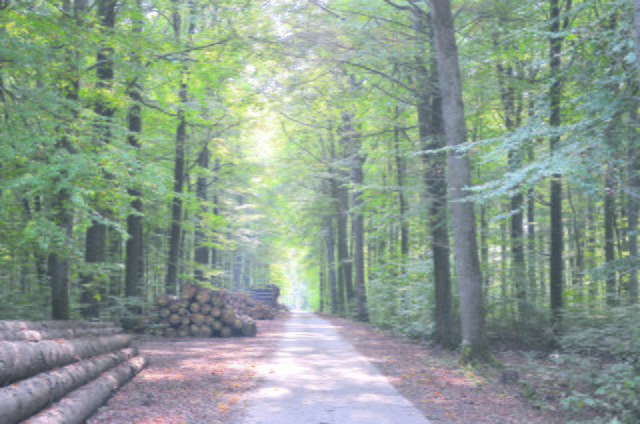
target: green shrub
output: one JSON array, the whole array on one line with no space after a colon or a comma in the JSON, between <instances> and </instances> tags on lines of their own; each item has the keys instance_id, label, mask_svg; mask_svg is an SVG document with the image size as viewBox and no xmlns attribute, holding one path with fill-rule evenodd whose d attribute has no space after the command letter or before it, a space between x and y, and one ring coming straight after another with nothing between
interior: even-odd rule
<instances>
[{"instance_id":1,"label":"green shrub","mask_svg":"<svg viewBox=\"0 0 640 424\"><path fill-rule=\"evenodd\" d=\"M567 383L568 390L563 401L563 406L569 411L576 414L596 414L600 422L615 423L640 423L640 328L638 324L640 316L640 309L636 306L614 308L598 313L592 311L567 313L568 330L561 340L564 350L568 353L567 357L574 359L574 366L567 368L563 377Z\"/></svg>"}]
</instances>

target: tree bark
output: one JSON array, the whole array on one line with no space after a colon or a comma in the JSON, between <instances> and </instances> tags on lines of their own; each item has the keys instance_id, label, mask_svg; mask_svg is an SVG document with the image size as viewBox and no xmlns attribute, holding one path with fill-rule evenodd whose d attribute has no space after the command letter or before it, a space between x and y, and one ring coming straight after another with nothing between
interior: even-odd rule
<instances>
[{"instance_id":1,"label":"tree bark","mask_svg":"<svg viewBox=\"0 0 640 424\"><path fill-rule=\"evenodd\" d=\"M519 186L511 187L515 192L510 197L510 212L511 266L509 275L515 286L518 306L518 324L526 326L530 321L530 308L527 289L524 232L524 197ZM498 63L497 67L498 80L500 88L500 95L504 112L504 124L507 131L512 132L521 125L522 96L517 94L512 82L517 76L512 66L504 66ZM509 149L508 156L508 166L510 172L517 172L522 166L523 149L519 146Z\"/></svg>"},{"instance_id":2,"label":"tree bark","mask_svg":"<svg viewBox=\"0 0 640 424\"><path fill-rule=\"evenodd\" d=\"M104 372L138 355L137 348L128 348L112 352L68 365L52 371L40 374L7 387L0 389L0 410L2 414L3 423L8 424L17 423L37 413L51 403L57 401L70 392L99 377Z\"/></svg>"},{"instance_id":3,"label":"tree bark","mask_svg":"<svg viewBox=\"0 0 640 424\"><path fill-rule=\"evenodd\" d=\"M30 424L50 424L54 423L65 424L82 424L120 388L129 381L145 367L146 361L144 357L138 356L104 373L91 382L83 386L27 421Z\"/></svg>"},{"instance_id":4,"label":"tree bark","mask_svg":"<svg viewBox=\"0 0 640 424\"><path fill-rule=\"evenodd\" d=\"M143 210L142 193L138 187L128 188L128 194L132 197L131 206L133 212L127 216L127 231L128 235L125 248L125 296L129 298L142 296L143 292L144 268L144 245L143 222ZM142 119L140 103L141 99L141 85L136 79L130 82L128 93L131 103L127 112L127 124L129 133L127 137L128 144L139 151L141 147L139 137L142 132ZM134 32L142 32L142 18L134 24ZM132 307L131 313L141 314L141 307ZM133 62L139 62L138 55L133 53Z\"/></svg>"},{"instance_id":5,"label":"tree bark","mask_svg":"<svg viewBox=\"0 0 640 424\"><path fill-rule=\"evenodd\" d=\"M430 204L429 209L429 224L431 231L431 243L434 285L435 285L435 323L434 338L437 342L450 347L455 344L457 331L454 327L451 286L450 249L447 206L446 167L446 152L438 151L445 146L444 125L442 119L442 100L439 92L437 64L434 56L430 64L430 72L427 71L425 55L423 51L427 42L426 36L427 30L433 45L433 25L426 26L424 13L414 9L414 28L419 44L416 48L416 77L420 87L418 92L419 102L417 107L420 148L426 152L422 157L425 168L424 179Z\"/></svg>"},{"instance_id":6,"label":"tree bark","mask_svg":"<svg viewBox=\"0 0 640 424\"><path fill-rule=\"evenodd\" d=\"M89 335L93 336L108 335L122 332L121 328L116 327L113 323L109 322L69 321L39 321L35 322L23 321L0 321L0 341L37 341L50 339L69 338L75 338Z\"/></svg>"},{"instance_id":7,"label":"tree bark","mask_svg":"<svg viewBox=\"0 0 640 424\"><path fill-rule=\"evenodd\" d=\"M94 319L100 316L101 299L104 295L103 281L97 276L101 273L90 265L106 263L107 225L99 220L93 219L90 227L86 230L85 249L85 262L91 266L82 276L82 292L81 296L82 310L82 316L86 319ZM114 53L112 48L104 46L99 49L96 58L96 75L98 80L97 87L100 92L111 90L114 76L114 67L112 58ZM94 107L94 111L98 117L96 128L99 142L109 144L111 137L110 125L115 110L108 100L99 98ZM98 0L97 5L97 17L106 40L110 37L115 25L116 5L116 0ZM108 211L98 210L104 216ZM108 179L108 174L103 176Z\"/></svg>"},{"instance_id":8,"label":"tree bark","mask_svg":"<svg viewBox=\"0 0 640 424\"><path fill-rule=\"evenodd\" d=\"M636 63L638 83L640 83L640 0L634 0L634 17L635 39L635 43L636 55L635 59Z\"/></svg>"},{"instance_id":9,"label":"tree bark","mask_svg":"<svg viewBox=\"0 0 640 424\"><path fill-rule=\"evenodd\" d=\"M364 223L364 218L362 210L363 203L361 198L362 194L363 174L363 169L364 159L360 152L355 152L352 162L352 177L353 189L352 200L353 216L352 220L354 243L354 251L353 255L354 259L357 308L357 315L359 320L364 321L368 321L368 313L365 274Z\"/></svg>"},{"instance_id":10,"label":"tree bark","mask_svg":"<svg viewBox=\"0 0 640 424\"><path fill-rule=\"evenodd\" d=\"M561 175L556 173L552 175L550 186L550 245L549 274L550 304L554 327L554 331L560 331L561 315L564 302L563 296L564 284L564 231L562 205L563 192ZM561 125L561 109L562 103L561 58L563 37L561 33L561 13L559 0L549 0L550 10L550 73L551 83L549 89L550 112L549 123L552 129L558 130ZM550 149L552 153L556 151L560 140L560 135L551 135L550 140ZM566 20L562 31L567 29ZM571 0L567 0L568 8L571 4Z\"/></svg>"},{"instance_id":11,"label":"tree bark","mask_svg":"<svg viewBox=\"0 0 640 424\"><path fill-rule=\"evenodd\" d=\"M608 164L605 177L604 208L604 227L605 238L604 242L605 260L605 264L611 264L615 259L615 191L614 171L611 164ZM608 268L606 280L606 303L608 307L616 306L618 301L616 272Z\"/></svg>"},{"instance_id":12,"label":"tree bark","mask_svg":"<svg viewBox=\"0 0 640 424\"><path fill-rule=\"evenodd\" d=\"M68 251L73 234L73 214L71 208L71 194L68 189L62 187L54 196L51 207L53 214L53 219L62 232L65 239L65 245L55 247L53 252L49 253L47 260L47 272L51 288L51 296L52 316L53 320L66 320L70 319L69 271ZM65 98L71 102L79 101L80 79L80 71L75 64L77 53L68 45L66 74L68 79L60 84ZM88 8L85 0L76 0L72 4L71 0L64 0L62 7L66 19L75 19ZM68 155L73 154L73 149L69 141L69 137L66 133L56 144L57 149ZM69 128L62 128L62 132L69 132ZM62 171L61 178L65 178L66 172Z\"/></svg>"},{"instance_id":13,"label":"tree bark","mask_svg":"<svg viewBox=\"0 0 640 424\"><path fill-rule=\"evenodd\" d=\"M348 205L348 198L345 189L341 186L338 171L334 171L334 177L331 181L332 196L335 204L335 210L337 237L338 280L337 295L337 313L344 314L347 310L347 304L348 297L346 297L347 289L352 283L352 273L351 260L348 248L348 235L347 231L348 219L347 211Z\"/></svg>"},{"instance_id":14,"label":"tree bark","mask_svg":"<svg viewBox=\"0 0 640 424\"><path fill-rule=\"evenodd\" d=\"M325 241L327 256L328 280L329 284L331 307L330 306L331 313L335 315L338 311L337 292L336 265L335 267L335 246L333 222L330 216L325 219Z\"/></svg>"},{"instance_id":15,"label":"tree bark","mask_svg":"<svg viewBox=\"0 0 640 424\"><path fill-rule=\"evenodd\" d=\"M409 254L409 223L406 217L407 203L404 191L406 169L406 165L400 149L400 130L397 123L394 126L394 147L396 171L396 175L398 190L398 202L400 226L400 253L403 261L407 259ZM398 107L396 105L395 112L396 120L398 119L399 113ZM392 249L393 245L389 247Z\"/></svg>"},{"instance_id":16,"label":"tree bark","mask_svg":"<svg viewBox=\"0 0 640 424\"><path fill-rule=\"evenodd\" d=\"M462 331L462 362L478 361L483 362L491 360L489 344L485 334L485 325L484 304L482 288L482 276L478 256L475 214L472 202L465 198L465 189L471 186L471 178L469 158L453 151L448 154L448 174L447 179L451 201L455 261L458 280ZM442 99L442 107L447 145L454 148L466 143L466 126L453 18L449 0L431 0L436 52Z\"/></svg>"},{"instance_id":17,"label":"tree bark","mask_svg":"<svg viewBox=\"0 0 640 424\"><path fill-rule=\"evenodd\" d=\"M194 259L196 263L195 277L197 281L205 282L205 270L209 264L209 256L210 250L206 242L206 237L204 233L204 226L202 217L199 217L195 234L195 246ZM199 175L196 184L196 196L200 203L201 213L206 213L207 209L206 204L208 199L207 190L208 183L205 176ZM208 171L210 162L210 152L207 140L202 147L198 159L198 166L203 170Z\"/></svg>"},{"instance_id":18,"label":"tree bark","mask_svg":"<svg viewBox=\"0 0 640 424\"><path fill-rule=\"evenodd\" d=\"M638 116L638 103L634 101L630 115L632 124L630 129L632 133L629 139L629 184L631 193L628 198L628 230L629 256L633 259L638 260L638 222L640 187L640 150L638 142L637 128L639 123ZM636 267L633 267L629 276L629 299L630 303L634 304L638 302L638 271ZM638 28L640 17L640 0L636 0L636 28ZM640 50L640 38L638 44ZM640 31L637 36L640 37Z\"/></svg>"},{"instance_id":19,"label":"tree bark","mask_svg":"<svg viewBox=\"0 0 640 424\"><path fill-rule=\"evenodd\" d=\"M79 358L84 359L103 353L128 347L132 339L130 335L119 334L110 336L64 340L44 340L36 343L27 341L0 341L0 355L4 364L4 368L0 368L0 388L19 380L30 377L42 372L77 361Z\"/></svg>"}]
</instances>

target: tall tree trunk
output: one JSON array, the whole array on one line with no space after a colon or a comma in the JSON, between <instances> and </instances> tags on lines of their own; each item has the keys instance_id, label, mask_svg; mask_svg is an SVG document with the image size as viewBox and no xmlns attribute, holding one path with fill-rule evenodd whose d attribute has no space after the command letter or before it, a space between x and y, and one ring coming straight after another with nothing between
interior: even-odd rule
<instances>
[{"instance_id":1,"label":"tall tree trunk","mask_svg":"<svg viewBox=\"0 0 640 424\"><path fill-rule=\"evenodd\" d=\"M359 320L364 321L368 321L368 314L365 277L364 218L362 208L363 202L362 202L363 168L365 159L359 151L356 151L352 159L352 182L353 186L352 203L352 221L354 242L353 247L353 253L355 272L355 278L357 309L357 315Z\"/></svg>"},{"instance_id":2,"label":"tall tree trunk","mask_svg":"<svg viewBox=\"0 0 640 424\"><path fill-rule=\"evenodd\" d=\"M166 288L166 292L170 294L177 294L178 286L178 276L182 227L182 195L185 178L185 171L184 167L185 163L186 127L187 127L186 118L182 105L179 111L179 122L176 133L175 163L174 168L174 185L173 189L174 195L172 200L171 217L171 225L169 245L169 252L167 260ZM187 84L185 78L180 86L179 97L181 104L184 105L187 101Z\"/></svg>"},{"instance_id":3,"label":"tall tree trunk","mask_svg":"<svg viewBox=\"0 0 640 424\"><path fill-rule=\"evenodd\" d=\"M63 234L65 241L65 246L58 246L53 252L49 253L47 260L47 271L51 287L52 319L57 320L70 320L69 272L70 266L68 258L73 232L73 213L71 209L71 192L64 187L56 194L51 206L54 215L54 219ZM80 77L80 72L76 65L77 55L70 46L68 50L67 64L69 79L61 84L65 98L71 102L79 101ZM75 0L72 4L71 0L64 0L62 8L66 17L75 19L87 9L86 0ZM57 143L57 149L62 150L69 155L74 154L68 135L64 135ZM66 176L63 170L62 179ZM64 127L62 131L69 132Z\"/></svg>"},{"instance_id":4,"label":"tall tree trunk","mask_svg":"<svg viewBox=\"0 0 640 424\"><path fill-rule=\"evenodd\" d=\"M346 311L345 298L346 282L351 273L350 264L350 260L348 256L347 233L347 218L342 202L341 189L337 174L334 171L334 178L330 179L331 195L335 210L336 234L337 238L336 242L337 250L337 268L338 272L337 276L336 299L336 312L343 315Z\"/></svg>"},{"instance_id":5,"label":"tall tree trunk","mask_svg":"<svg viewBox=\"0 0 640 424\"><path fill-rule=\"evenodd\" d=\"M235 250L233 257L233 284L235 290L242 290L242 279L243 259L243 255L239 248Z\"/></svg>"},{"instance_id":6,"label":"tall tree trunk","mask_svg":"<svg viewBox=\"0 0 640 424\"><path fill-rule=\"evenodd\" d=\"M210 250L206 242L206 237L204 231L203 217L199 217L195 235L195 246L194 259L196 263L195 279L202 282L205 281L205 274L204 270L209 266L209 256ZM196 184L196 196L200 204L201 213L207 213L207 200L208 198L207 191L208 182L205 176L199 175ZM208 143L206 140L200 152L198 159L198 166L203 170L209 171L210 153Z\"/></svg>"},{"instance_id":7,"label":"tall tree trunk","mask_svg":"<svg viewBox=\"0 0 640 424\"><path fill-rule=\"evenodd\" d=\"M398 191L398 201L400 224L401 228L400 233L400 251L403 262L409 256L409 223L405 216L407 207L404 189L404 179L406 172L406 166L400 148L400 132L397 121L398 120L399 112L398 108L396 105L395 112L396 123L394 125L394 147L396 172ZM393 248L392 244L389 249Z\"/></svg>"},{"instance_id":8,"label":"tall tree trunk","mask_svg":"<svg viewBox=\"0 0 640 424\"><path fill-rule=\"evenodd\" d=\"M615 191L614 170L609 162L607 166L605 180L604 207L604 226L605 238L604 242L605 260L606 264L611 264L615 259L615 205ZM617 289L617 283L616 272L611 269L607 269L606 286L606 302L607 306L615 306L618 300Z\"/></svg>"},{"instance_id":9,"label":"tall tree trunk","mask_svg":"<svg viewBox=\"0 0 640 424\"><path fill-rule=\"evenodd\" d=\"M325 230L325 241L327 256L328 280L330 292L330 303L331 305L330 310L332 314L336 314L338 312L337 293L337 285L335 259L335 246L333 221L330 215L325 220L324 228Z\"/></svg>"},{"instance_id":10,"label":"tall tree trunk","mask_svg":"<svg viewBox=\"0 0 640 424\"><path fill-rule=\"evenodd\" d=\"M451 151L448 156L448 183L451 199L452 219L455 259L459 290L462 331L462 362L479 361L483 362L491 360L489 345L485 332L485 319L481 272L478 255L475 216L473 204L465 195L465 189L471 186L471 178L469 158ZM450 0L430 0L431 5L441 92L445 130L448 146L454 148L466 143L466 127L457 49Z\"/></svg>"},{"instance_id":11,"label":"tall tree trunk","mask_svg":"<svg viewBox=\"0 0 640 424\"><path fill-rule=\"evenodd\" d=\"M167 270L165 283L166 293L173 294L178 293L178 275L180 266L182 231L182 211L183 207L182 200L182 195L186 178L185 171L187 120L185 110L188 99L188 84L190 73L188 62L185 62L178 91L179 106L178 111L178 126L176 131L175 144L174 182L171 212L171 225L168 256L167 261ZM179 41L181 34L181 23L180 6L177 0L173 0L175 9L172 17L172 21L175 38Z\"/></svg>"},{"instance_id":12,"label":"tall tree trunk","mask_svg":"<svg viewBox=\"0 0 640 424\"><path fill-rule=\"evenodd\" d=\"M426 152L422 157L425 168L424 179L428 197L430 201L429 216L434 283L435 287L435 322L434 339L445 346L453 346L456 341L453 314L451 280L450 249L447 208L446 164L446 152L440 151L446 144L442 111L442 101L438 87L438 74L434 54L428 72L424 51L427 41L426 35L428 30L432 45L434 36L432 25L427 28L425 15L420 10L414 10L414 29L419 43L416 48L416 78L419 82L419 102L417 107L420 148Z\"/></svg>"},{"instance_id":13,"label":"tall tree trunk","mask_svg":"<svg viewBox=\"0 0 640 424\"><path fill-rule=\"evenodd\" d=\"M137 188L129 188L128 193L132 198L131 205L133 212L127 216L127 230L128 236L125 249L125 297L137 297L142 295L144 272L143 214L142 192ZM142 121L140 105L137 103L140 99L140 94L137 87L131 89L129 94L131 99L134 103L130 105L127 116L129 135L127 136L129 145L137 149L140 149L139 136L142 130Z\"/></svg>"},{"instance_id":14,"label":"tall tree trunk","mask_svg":"<svg viewBox=\"0 0 640 424\"><path fill-rule=\"evenodd\" d=\"M635 38L635 44L636 54L635 59L636 63L638 83L640 83L640 0L634 0L634 16Z\"/></svg>"},{"instance_id":15,"label":"tall tree trunk","mask_svg":"<svg viewBox=\"0 0 640 424\"><path fill-rule=\"evenodd\" d=\"M524 221L524 197L519 186L511 188L515 191L510 197L510 217L511 265L509 275L510 279L515 285L518 308L518 325L525 325L529 322L530 316L526 279L526 267L524 245L524 233L523 229ZM505 66L498 64L497 69L500 92L504 113L504 124L507 131L512 132L521 125L522 96L517 94L512 82L517 76L512 66ZM516 172L522 167L522 147L516 146L508 151L508 166L510 172Z\"/></svg>"},{"instance_id":16,"label":"tall tree trunk","mask_svg":"<svg viewBox=\"0 0 640 424\"><path fill-rule=\"evenodd\" d=\"M144 266L143 219L143 210L142 193L138 187L130 187L127 192L132 199L131 204L132 212L127 217L127 237L125 249L125 296L130 298L143 296ZM141 85L136 78L130 82L127 93L131 101L127 113L127 127L129 132L127 139L129 145L139 151L140 147L140 142L139 138L142 131L142 119L140 103L141 99ZM133 32L138 33L142 32L142 8L139 0L136 8L140 16L135 22ZM141 62L136 52L132 52L133 62L137 63ZM131 312L138 315L142 312L140 307L133 307Z\"/></svg>"},{"instance_id":17,"label":"tall tree trunk","mask_svg":"<svg viewBox=\"0 0 640 424\"><path fill-rule=\"evenodd\" d=\"M528 258L527 263L527 276L532 308L536 307L538 299L537 280L536 236L535 209L535 190L532 186L527 189L527 254ZM532 160L531 155L530 153L530 160Z\"/></svg>"},{"instance_id":18,"label":"tall tree trunk","mask_svg":"<svg viewBox=\"0 0 640 424\"><path fill-rule=\"evenodd\" d=\"M550 304L555 332L560 330L562 308L564 304L563 294L564 284L564 231L562 205L563 192L561 175L556 173L552 175L550 186L550 243L549 276ZM550 114L549 123L553 130L558 130L561 125L562 90L561 71L561 58L563 37L562 33L567 30L569 21L566 15L563 25L559 0L549 0L550 10L550 74L551 82L549 90ZM560 142L560 135L552 135L550 139L550 149L552 153L556 151ZM565 0L567 12L571 7L572 0Z\"/></svg>"},{"instance_id":19,"label":"tall tree trunk","mask_svg":"<svg viewBox=\"0 0 640 424\"><path fill-rule=\"evenodd\" d=\"M571 278L574 294L574 300L579 303L583 303L583 283L584 261L584 248L583 233L580 227L577 211L575 207L572 194L572 190L568 187L567 194L568 203L571 209L571 216L572 222L570 239L573 241L575 254L574 255L574 262L572 267Z\"/></svg>"},{"instance_id":20,"label":"tall tree trunk","mask_svg":"<svg viewBox=\"0 0 640 424\"><path fill-rule=\"evenodd\" d=\"M220 159L216 157L214 161L213 170L213 185L214 185L212 201L213 203L213 214L217 217L221 215L220 209L218 191L219 182L219 178L218 173L220 172L222 165ZM211 268L216 271L219 267L219 256L218 247L214 245L211 249L210 255L211 257ZM219 242L220 236L217 229L212 237L214 243Z\"/></svg>"},{"instance_id":21,"label":"tall tree trunk","mask_svg":"<svg viewBox=\"0 0 640 424\"><path fill-rule=\"evenodd\" d=\"M638 220L640 188L640 153L639 142L636 127L637 129L639 123L638 116L638 103L634 101L630 115L631 121L628 153L629 151L629 184L631 193L628 197L628 232L629 256L633 259L638 260ZM632 267L629 277L629 301L634 304L638 302L638 272L637 267ZM636 18L640 20L640 0L636 0ZM637 20L636 26L640 24ZM640 31L638 35L640 38Z\"/></svg>"},{"instance_id":22,"label":"tall tree trunk","mask_svg":"<svg viewBox=\"0 0 640 424\"><path fill-rule=\"evenodd\" d=\"M107 260L106 253L107 231L107 225L99 220L93 219L91 225L86 231L85 250L85 261L90 267L82 276L82 290L81 301L83 305L82 314L85 319L98 318L100 313L101 299L105 295L104 286L105 282L98 277L102 273L93 267L97 264L104 264ZM96 75L98 80L97 87L101 92L107 92L111 90L114 78L113 49L107 46L115 25L116 5L116 0L98 0L97 5L97 16L106 42L97 53L96 62ZM100 142L106 144L110 143L111 135L110 124L115 111L109 100L100 97L95 105L94 110L99 120L96 129ZM99 213L106 215L107 211L99 209ZM108 175L102 176L109 179Z\"/></svg>"}]
</instances>

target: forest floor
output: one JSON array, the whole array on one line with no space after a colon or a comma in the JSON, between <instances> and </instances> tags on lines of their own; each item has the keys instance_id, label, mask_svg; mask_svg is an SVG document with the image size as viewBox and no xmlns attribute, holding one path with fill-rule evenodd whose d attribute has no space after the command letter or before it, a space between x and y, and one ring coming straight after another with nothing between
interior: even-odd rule
<instances>
[{"instance_id":1,"label":"forest floor","mask_svg":"<svg viewBox=\"0 0 640 424\"><path fill-rule=\"evenodd\" d=\"M242 407L242 401L260 385L256 375L257 366L269 360L284 330L287 314L282 312L274 321L258 321L258 336L254 338L166 339L142 337L136 343L151 364L123 388L89 420L88 424L125 423L148 424L209 424L228 423L234 411ZM400 393L412 402L434 423L506 423L539 423L552 424L565 422L552 395L545 401L544 409L537 409L528 402L523 394L523 387L529 387L536 382L522 384L527 375L521 364L527 362L520 352L508 351L497 353L498 359L509 368L519 369L518 383L510 377L505 381L500 381L504 374L498 370L462 368L457 364L457 354L394 336L365 324L341 318L322 316L334 324L339 333L384 374Z\"/></svg>"}]
</instances>

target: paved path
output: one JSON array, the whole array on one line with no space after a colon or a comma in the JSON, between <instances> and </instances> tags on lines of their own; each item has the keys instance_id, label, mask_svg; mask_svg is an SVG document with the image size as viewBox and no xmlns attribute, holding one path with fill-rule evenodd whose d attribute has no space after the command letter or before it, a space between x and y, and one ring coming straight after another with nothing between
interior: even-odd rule
<instances>
[{"instance_id":1,"label":"paved path","mask_svg":"<svg viewBox=\"0 0 640 424\"><path fill-rule=\"evenodd\" d=\"M329 322L309 313L294 313L286 325L286 333L280 341L276 352L269 363L259 369L259 375L262 380L261 386L247 401L246 408L239 420L243 424L429 424L428 420L407 400L399 394L377 370L345 340L340 337Z\"/></svg>"}]
</instances>

